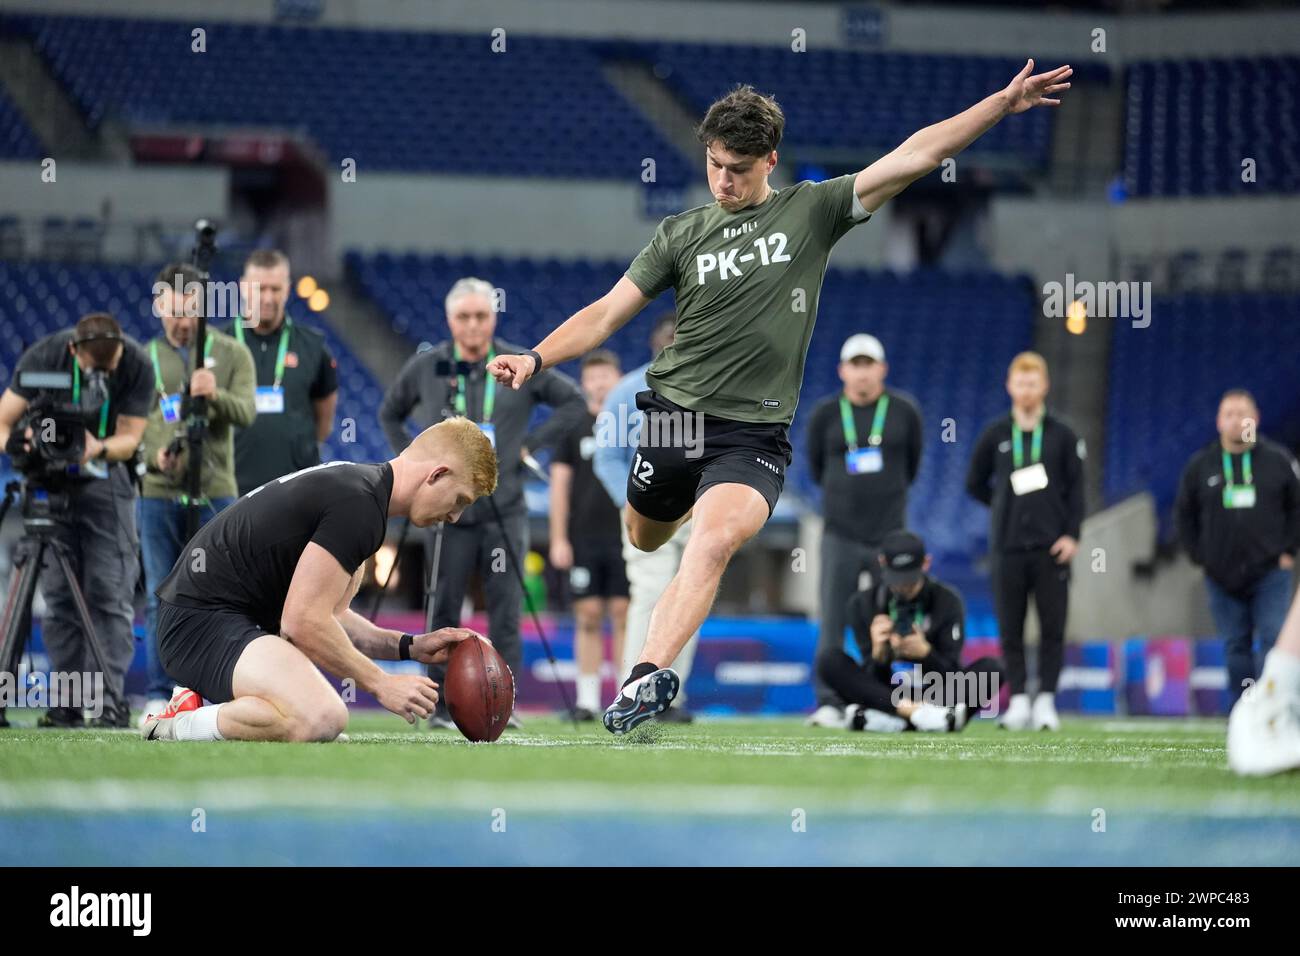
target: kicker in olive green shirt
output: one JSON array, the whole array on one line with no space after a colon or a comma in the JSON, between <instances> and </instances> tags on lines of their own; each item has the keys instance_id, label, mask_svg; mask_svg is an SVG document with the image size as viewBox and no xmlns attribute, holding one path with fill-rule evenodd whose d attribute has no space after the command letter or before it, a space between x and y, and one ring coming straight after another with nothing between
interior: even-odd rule
<instances>
[{"instance_id":1,"label":"kicker in olive green shirt","mask_svg":"<svg viewBox=\"0 0 1300 956\"><path fill-rule=\"evenodd\" d=\"M256 383L253 359L247 348L228 335L209 327L211 347L207 366L216 378L217 392L208 399L209 425L203 446L202 493L209 498L234 497L238 495L234 466L234 426L245 427L254 421ZM186 490L187 450L182 453L180 466L173 477L157 470L156 459L159 448L164 447L177 435L185 434L185 422L165 423L159 399L160 394L177 394L189 380L194 367L193 346L188 350L188 364L183 367L181 355L161 334L142 348L148 358L156 348L157 366L150 361L149 375L154 384L154 397L141 447L147 468L142 490L143 497L175 499ZM160 375L163 389L157 388Z\"/></svg>"},{"instance_id":2,"label":"kicker in olive green shirt","mask_svg":"<svg viewBox=\"0 0 1300 956\"><path fill-rule=\"evenodd\" d=\"M855 216L854 173L819 183L802 182L773 191L762 204L731 213L714 202L662 220L652 241L635 259L625 274L651 300L669 288L675 288L677 316L675 340L653 362L645 375L650 387L670 400L689 409L738 421L789 424L793 419L827 261L834 244L854 226L870 217L860 208Z\"/></svg>"}]
</instances>

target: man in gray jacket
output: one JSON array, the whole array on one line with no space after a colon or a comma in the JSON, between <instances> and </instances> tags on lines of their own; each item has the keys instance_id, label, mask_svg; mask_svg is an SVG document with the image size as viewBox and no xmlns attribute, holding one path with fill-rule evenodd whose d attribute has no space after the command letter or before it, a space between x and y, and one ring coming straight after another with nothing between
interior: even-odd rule
<instances>
[{"instance_id":1,"label":"man in gray jacket","mask_svg":"<svg viewBox=\"0 0 1300 956\"><path fill-rule=\"evenodd\" d=\"M446 298L446 316L452 339L416 354L407 362L381 404L379 416L393 451L400 453L414 434L448 417L463 416L479 423L495 447L500 467L497 490L469 507L455 524L445 524L434 600L433 629L458 626L464 597L475 568L483 575L488 615L488 636L518 678L523 661L519 624L523 595L509 560L522 562L528 543L527 513L523 493L525 455L550 444L581 421L587 409L579 387L570 377L553 370L535 377L519 390L503 387L485 373L485 364L497 355L521 353L525 350L495 337L497 296L493 286L478 278L462 278L455 283ZM550 405L554 414L531 434L526 431L535 406ZM429 723L431 727L453 727L441 700ZM437 530L431 529L426 538L426 561L431 563ZM445 668L431 664L428 676L441 685ZM493 512L494 500L505 527L504 539ZM406 428L408 416L416 425L413 433ZM503 561L502 548L514 556Z\"/></svg>"}]
</instances>

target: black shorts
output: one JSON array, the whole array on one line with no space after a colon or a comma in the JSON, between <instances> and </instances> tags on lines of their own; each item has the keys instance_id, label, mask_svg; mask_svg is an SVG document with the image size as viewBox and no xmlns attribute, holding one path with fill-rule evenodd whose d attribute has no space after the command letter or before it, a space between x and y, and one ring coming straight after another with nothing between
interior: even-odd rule
<instances>
[{"instance_id":1,"label":"black shorts","mask_svg":"<svg viewBox=\"0 0 1300 956\"><path fill-rule=\"evenodd\" d=\"M569 573L570 592L572 599L629 597L629 588L623 556L621 540L607 541L575 539L572 544L573 554L573 565Z\"/></svg>"},{"instance_id":2,"label":"black shorts","mask_svg":"<svg viewBox=\"0 0 1300 956\"><path fill-rule=\"evenodd\" d=\"M233 671L247 644L269 632L246 615L232 610L209 608L194 608L171 604L160 598L157 617L157 633L159 660L165 672L179 685L195 691L211 702L222 703L233 699Z\"/></svg>"},{"instance_id":3,"label":"black shorts","mask_svg":"<svg viewBox=\"0 0 1300 956\"><path fill-rule=\"evenodd\" d=\"M721 483L740 483L756 489L766 500L770 517L783 488L785 473L793 458L786 424L741 422L690 411L649 389L636 394L637 408L647 415L642 421L639 445L628 477L627 502L640 514L655 521L672 522L685 515L708 488ZM668 416L655 422L654 413Z\"/></svg>"}]
</instances>

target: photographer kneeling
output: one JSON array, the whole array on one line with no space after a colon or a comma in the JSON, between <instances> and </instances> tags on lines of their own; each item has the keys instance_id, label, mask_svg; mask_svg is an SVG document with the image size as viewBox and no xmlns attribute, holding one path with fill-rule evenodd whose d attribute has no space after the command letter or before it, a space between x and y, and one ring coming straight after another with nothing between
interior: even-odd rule
<instances>
[{"instance_id":1,"label":"photographer kneeling","mask_svg":"<svg viewBox=\"0 0 1300 956\"><path fill-rule=\"evenodd\" d=\"M858 664L841 647L822 653L817 660L818 675L848 704L846 725L848 729L889 732L911 730L944 732L962 730L971 715L998 699L1001 676L1000 662L993 658L981 658L968 667L960 666L964 637L964 605L958 592L927 574L931 561L919 536L899 530L886 536L880 549L881 580L872 589L856 593L847 602L846 617L853 629L864 663ZM901 685L893 670L897 662L911 672L911 690Z\"/></svg>"},{"instance_id":2,"label":"photographer kneeling","mask_svg":"<svg viewBox=\"0 0 1300 956\"><path fill-rule=\"evenodd\" d=\"M83 593L105 660L103 712L93 721L98 726L129 726L129 710L124 691L125 676L134 652L132 628L134 593L139 566L133 477L129 465L142 439L152 398L148 360L137 343L124 336L117 322L106 313L85 315L72 330L57 332L35 343L20 358L13 381L0 398L0 442L24 476L29 490L49 492L50 502L66 500L66 509L51 508L55 529L52 540L61 543ZM73 592L53 555L48 555L39 577L47 608L43 624L44 643L53 672L94 672L99 670L83 630ZM81 711L52 698L51 707L39 726L70 727L83 725Z\"/></svg>"}]
</instances>

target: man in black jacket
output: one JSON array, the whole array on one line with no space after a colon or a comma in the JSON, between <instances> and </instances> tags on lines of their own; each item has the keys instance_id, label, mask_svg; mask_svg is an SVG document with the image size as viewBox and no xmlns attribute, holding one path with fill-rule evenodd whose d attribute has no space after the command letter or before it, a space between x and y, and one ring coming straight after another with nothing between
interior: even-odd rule
<instances>
[{"instance_id":1,"label":"man in black jacket","mask_svg":"<svg viewBox=\"0 0 1300 956\"><path fill-rule=\"evenodd\" d=\"M1239 388L1226 392L1220 401L1216 424L1220 438L1195 453L1183 471L1175 508L1179 537L1194 563L1204 568L1212 615L1225 643L1230 698L1233 702L1258 674L1257 660L1262 660L1282 626L1289 605L1294 554L1300 547L1300 466L1285 448L1257 434L1259 412L1252 394Z\"/></svg>"},{"instance_id":2,"label":"man in black jacket","mask_svg":"<svg viewBox=\"0 0 1300 956\"><path fill-rule=\"evenodd\" d=\"M824 520L819 562L821 623L816 656L843 646L846 602L858 588L861 573L875 571L878 547L887 534L905 527L908 490L918 474L922 448L922 418L916 403L906 394L884 385L888 369L882 344L873 336L861 333L850 336L843 345L838 372L844 386L841 392L824 399L813 409L806 432L810 473L822 489ZM807 723L819 726L842 726L844 702L814 671L814 688L818 707Z\"/></svg>"},{"instance_id":3,"label":"man in black jacket","mask_svg":"<svg viewBox=\"0 0 1300 956\"><path fill-rule=\"evenodd\" d=\"M1012 359L1006 387L1012 401L1011 414L992 421L978 439L967 476L967 492L991 508L990 546L993 584L1003 652L1006 659L1012 697L1000 724L1009 729L1060 729L1053 699L1063 662L1070 562L1077 551L1084 506L1082 463L1086 453L1084 443L1064 421L1047 410L1045 400L1049 386L1047 364L1040 354L1025 351ZM1034 595L1041 628L1038 693L1031 706L1026 687L1023 628L1030 592Z\"/></svg>"},{"instance_id":4,"label":"man in black jacket","mask_svg":"<svg viewBox=\"0 0 1300 956\"><path fill-rule=\"evenodd\" d=\"M518 678L523 661L519 625L523 597L518 578L506 562L522 561L527 549L527 514L523 494L525 454L551 445L582 422L587 408L576 382L556 369L533 377L519 390L500 386L484 369L494 356L521 353L523 349L495 337L497 296L491 284L477 278L463 278L452 286L445 303L451 339L411 357L386 395L378 413L391 447L399 454L411 440L405 422L413 416L418 431L452 416L465 416L478 423L493 443L501 469L496 492L469 506L456 524L444 524L432 629L459 626L461 607L474 570L483 576L491 640ZM534 407L548 404L554 414L532 433L526 433ZM454 728L441 701L429 725L440 728ZM430 677L441 685L444 668L438 664L429 668ZM426 539L426 556L431 562L436 532L430 531ZM507 534L503 536L491 506L495 502Z\"/></svg>"},{"instance_id":5,"label":"man in black jacket","mask_svg":"<svg viewBox=\"0 0 1300 956\"><path fill-rule=\"evenodd\" d=\"M998 699L1001 676L1000 662L984 657L964 669L960 659L965 636L963 600L954 589L927 575L931 561L919 536L901 530L885 537L878 554L878 581L849 598L845 614L854 631L863 662L860 666L839 646L818 654L817 667L821 679L843 699L849 701L845 722L848 729L876 731L959 731L974 712ZM894 670L901 664L905 675L910 671L910 690L902 685Z\"/></svg>"}]
</instances>

